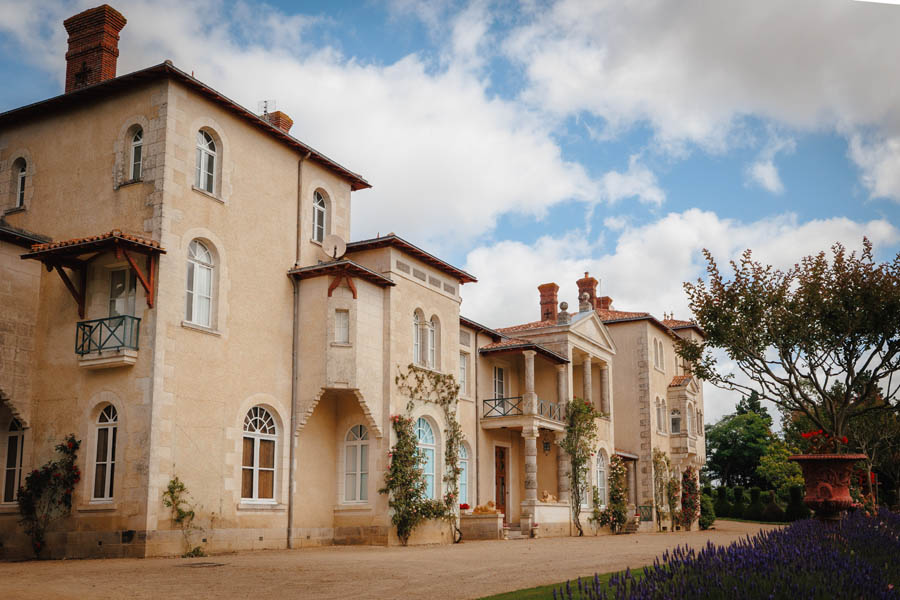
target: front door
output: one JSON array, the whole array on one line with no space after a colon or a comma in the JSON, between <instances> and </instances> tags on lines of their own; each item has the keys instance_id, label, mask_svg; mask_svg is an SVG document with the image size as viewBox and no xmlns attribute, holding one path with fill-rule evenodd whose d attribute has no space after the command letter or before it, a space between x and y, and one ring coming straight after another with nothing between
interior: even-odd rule
<instances>
[{"instance_id":1,"label":"front door","mask_svg":"<svg viewBox=\"0 0 900 600\"><path fill-rule=\"evenodd\" d=\"M495 447L495 502L497 510L504 514L504 524L508 523L508 514L506 505L507 493L507 448L506 447Z\"/></svg>"}]
</instances>

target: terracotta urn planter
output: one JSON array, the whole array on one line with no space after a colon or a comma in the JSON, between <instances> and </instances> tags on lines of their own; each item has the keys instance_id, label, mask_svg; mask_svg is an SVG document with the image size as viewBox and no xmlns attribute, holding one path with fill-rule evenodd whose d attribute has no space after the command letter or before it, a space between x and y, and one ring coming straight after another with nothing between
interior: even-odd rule
<instances>
[{"instance_id":1,"label":"terracotta urn planter","mask_svg":"<svg viewBox=\"0 0 900 600\"><path fill-rule=\"evenodd\" d=\"M805 492L804 503L813 511L818 519L825 521L839 521L843 511L851 508L853 501L850 495L850 479L852 470L855 463L866 458L865 454L807 454L790 456L789 460L799 463L803 472L805 483Z\"/></svg>"}]
</instances>

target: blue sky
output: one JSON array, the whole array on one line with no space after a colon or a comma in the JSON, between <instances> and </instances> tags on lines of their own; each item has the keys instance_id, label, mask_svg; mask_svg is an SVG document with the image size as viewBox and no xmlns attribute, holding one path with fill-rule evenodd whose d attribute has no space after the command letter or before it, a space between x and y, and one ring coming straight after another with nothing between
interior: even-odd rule
<instances>
[{"instance_id":1,"label":"blue sky","mask_svg":"<svg viewBox=\"0 0 900 600\"><path fill-rule=\"evenodd\" d=\"M169 0L121 0L112 3L128 20L120 41L119 74L169 60L249 108L269 98L296 121L292 133L367 177L375 188L354 194L353 238L393 231L471 271L481 282L464 288L463 314L498 327L536 318L538 283L559 282L563 299L575 304L575 279L588 269L619 308L689 316L681 284L703 275L702 247L724 262L749 247L762 259L784 267L839 240L854 249L869 235L883 260L900 251L900 82L896 67L900 44L900 7L847 0L744 1L656 0L634 3L594 0L473 2L391 0L360 2L280 2ZM60 94L64 71L65 35L61 20L97 2L46 0L23 12L19 3L0 0L0 76L17 84L0 87L0 111ZM708 416L729 410L731 399L711 393Z\"/></svg>"}]
</instances>

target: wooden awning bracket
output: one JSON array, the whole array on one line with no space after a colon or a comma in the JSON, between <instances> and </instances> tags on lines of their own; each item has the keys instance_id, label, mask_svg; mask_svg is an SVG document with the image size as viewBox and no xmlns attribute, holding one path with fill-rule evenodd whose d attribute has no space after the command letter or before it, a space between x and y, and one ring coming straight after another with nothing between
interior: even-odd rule
<instances>
[{"instance_id":1,"label":"wooden awning bracket","mask_svg":"<svg viewBox=\"0 0 900 600\"><path fill-rule=\"evenodd\" d=\"M116 255L117 259L125 258L136 275L145 291L147 306L153 309L154 303L154 287L156 272L156 262L158 259L154 254L147 254L147 274L143 271L128 251L120 246L116 244Z\"/></svg>"},{"instance_id":2,"label":"wooden awning bracket","mask_svg":"<svg viewBox=\"0 0 900 600\"><path fill-rule=\"evenodd\" d=\"M59 263L54 264L48 263L46 265L48 271L55 269L61 278L63 282L75 300L78 306L78 314L81 319L85 318L86 281L87 269L85 265L77 267L71 267L74 273L79 275L80 290L75 287L70 278Z\"/></svg>"},{"instance_id":3,"label":"wooden awning bracket","mask_svg":"<svg viewBox=\"0 0 900 600\"><path fill-rule=\"evenodd\" d=\"M332 297L333 292L340 284L341 280L346 280L354 299L358 298L357 290L352 277L348 271L344 270L337 274L329 286L328 291L328 297Z\"/></svg>"}]
</instances>

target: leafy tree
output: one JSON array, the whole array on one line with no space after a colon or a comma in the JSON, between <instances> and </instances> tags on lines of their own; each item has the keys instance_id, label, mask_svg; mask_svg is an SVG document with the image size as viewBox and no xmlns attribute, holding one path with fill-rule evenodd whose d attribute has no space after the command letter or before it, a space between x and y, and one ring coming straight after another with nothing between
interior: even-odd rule
<instances>
[{"instance_id":1,"label":"leafy tree","mask_svg":"<svg viewBox=\"0 0 900 600\"><path fill-rule=\"evenodd\" d=\"M790 488L794 486L802 486L804 482L801 467L795 462L788 461L788 457L800 451L795 447L791 447L781 440L775 440L769 446L766 452L761 458L756 470L758 475L767 482L769 487L774 489L779 499L786 503L789 499Z\"/></svg>"},{"instance_id":2,"label":"leafy tree","mask_svg":"<svg viewBox=\"0 0 900 600\"><path fill-rule=\"evenodd\" d=\"M735 275L730 282L725 280L709 250L704 250L709 281L684 284L696 323L706 331L703 345L690 340L679 341L678 354L691 363L694 375L721 388L749 393L757 389L760 397L784 408L804 414L818 427L841 439L846 434L849 421L877 409L871 406L880 386L885 387L882 399L894 410L900 378L891 378L900 368L900 254L890 263L875 263L871 242L864 238L862 254L848 253L842 245L834 244L830 258L824 252L806 257L785 272L753 260L750 249L744 252L739 262L731 262ZM722 350L750 382L742 382L719 368L713 350Z\"/></svg>"},{"instance_id":3,"label":"leafy tree","mask_svg":"<svg viewBox=\"0 0 900 600\"><path fill-rule=\"evenodd\" d=\"M764 418L753 411L738 415L726 416L706 431L707 468L710 474L724 485L730 486L737 485L765 485L765 480L756 472L760 460L767 452L774 439Z\"/></svg>"},{"instance_id":4,"label":"leafy tree","mask_svg":"<svg viewBox=\"0 0 900 600\"><path fill-rule=\"evenodd\" d=\"M762 405L757 390L752 390L749 396L742 397L736 407L736 415L740 415L747 414L751 412L761 416L771 428L772 422L772 418L769 414L767 409Z\"/></svg>"},{"instance_id":5,"label":"leafy tree","mask_svg":"<svg viewBox=\"0 0 900 600\"><path fill-rule=\"evenodd\" d=\"M569 454L571 463L570 478L570 487L572 502L573 519L579 536L583 536L583 529L580 521L581 503L579 499L586 497L588 483L591 458L595 451L598 435L597 419L601 416L592 403L575 397L566 407L566 422L565 437L560 443L561 449Z\"/></svg>"}]
</instances>

